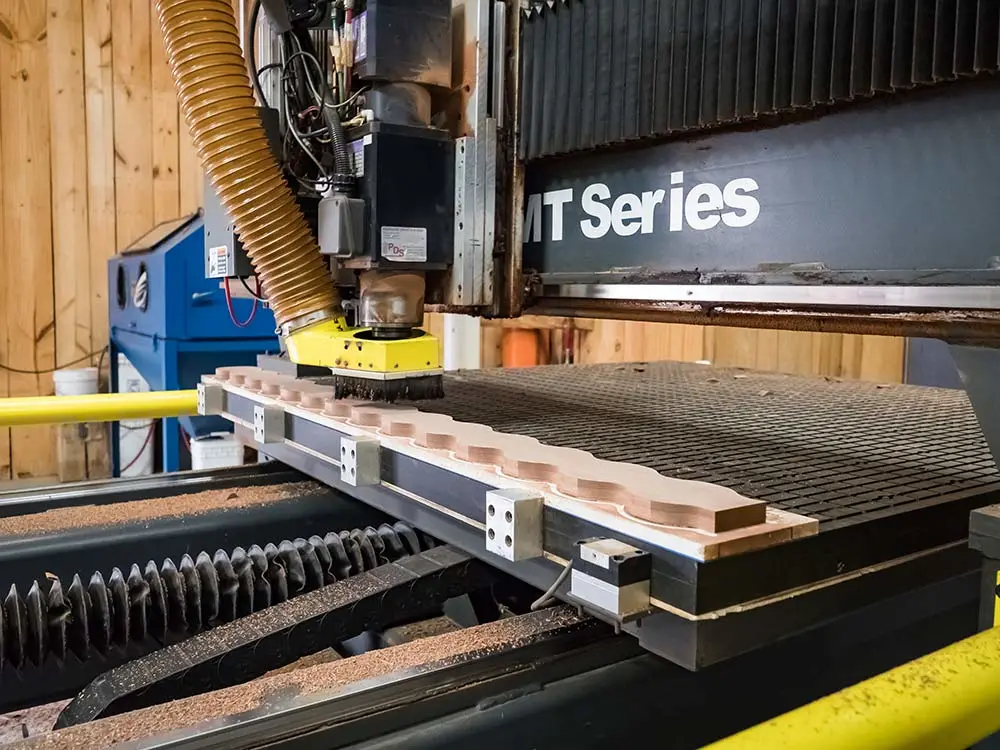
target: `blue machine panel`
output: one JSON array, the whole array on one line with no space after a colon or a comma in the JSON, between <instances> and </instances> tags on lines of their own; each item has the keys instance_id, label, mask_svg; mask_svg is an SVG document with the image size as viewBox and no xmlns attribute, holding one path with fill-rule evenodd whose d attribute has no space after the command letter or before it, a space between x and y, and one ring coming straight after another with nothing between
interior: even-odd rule
<instances>
[{"instance_id":1,"label":"blue machine panel","mask_svg":"<svg viewBox=\"0 0 1000 750\"><path fill-rule=\"evenodd\" d=\"M109 315L113 390L117 390L117 353L122 352L154 390L194 389L203 374L213 372L216 367L255 364L257 354L279 351L272 311L258 304L253 320L243 328L236 326L230 316L220 280L204 278L204 225L200 214L160 225L108 263ZM180 470L182 461L178 420L164 419L162 441L164 471ZM185 417L179 421L188 435L197 436L232 428L228 422L215 417ZM254 302L241 295L232 299L234 315L241 322L249 318ZM117 452L117 438L112 442Z\"/></svg>"}]
</instances>

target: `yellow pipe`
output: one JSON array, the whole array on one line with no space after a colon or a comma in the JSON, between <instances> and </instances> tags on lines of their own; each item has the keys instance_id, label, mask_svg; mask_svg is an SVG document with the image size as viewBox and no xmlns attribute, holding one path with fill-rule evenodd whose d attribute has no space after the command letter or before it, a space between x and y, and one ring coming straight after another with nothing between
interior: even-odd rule
<instances>
[{"instance_id":1,"label":"yellow pipe","mask_svg":"<svg viewBox=\"0 0 1000 750\"><path fill-rule=\"evenodd\" d=\"M197 414L197 390L180 390L177 391L12 398L0 398L0 427L28 425L114 421L125 419L149 419Z\"/></svg>"},{"instance_id":2,"label":"yellow pipe","mask_svg":"<svg viewBox=\"0 0 1000 750\"><path fill-rule=\"evenodd\" d=\"M891 748L898 750L933 748L939 750L967 748L1000 729L1000 629L993 628L713 744L710 750L776 750L780 748L808 748L812 750L879 750Z\"/></svg>"}]
</instances>

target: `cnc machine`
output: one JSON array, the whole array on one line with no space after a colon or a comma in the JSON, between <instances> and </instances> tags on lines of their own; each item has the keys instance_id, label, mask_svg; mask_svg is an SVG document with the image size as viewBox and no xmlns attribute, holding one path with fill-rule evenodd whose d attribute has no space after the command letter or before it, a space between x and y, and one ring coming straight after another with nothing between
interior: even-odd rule
<instances>
[{"instance_id":1,"label":"cnc machine","mask_svg":"<svg viewBox=\"0 0 1000 750\"><path fill-rule=\"evenodd\" d=\"M364 530L322 536L316 528L280 544L257 528L230 557L159 568L115 585L122 602L151 586L159 645L135 661L119 658L62 713L62 726L136 728L90 720L244 683L328 643L347 644L361 632L392 646L396 625L441 613L463 624L525 622L526 634L498 633L496 648L469 649L326 692L269 692L271 703L220 708L205 725L184 724L172 742L203 746L212 736L246 746L311 738L340 747L381 737L389 746L537 746L639 738L630 730L662 712L680 746L697 746L976 630L981 563L967 546L969 512L997 500L1000 441L1000 261L996 179L1000 172L1000 5L984 0L568 0L532 1L256 0L234 14L227 0L156 0L183 113L206 168L206 275L261 296L275 313L282 353L203 376L198 411L227 418L247 445L323 484L336 502L295 501L279 512ZM437 341L421 329L424 310L498 318L537 314L938 338L948 343L966 391L809 379L666 362L443 373ZM232 598L209 619L199 599L216 577ZM138 647L109 624L107 644ZM574 717L561 730L545 719L556 709ZM748 690L767 673L779 684ZM350 520L327 519L350 506Z\"/></svg>"}]
</instances>

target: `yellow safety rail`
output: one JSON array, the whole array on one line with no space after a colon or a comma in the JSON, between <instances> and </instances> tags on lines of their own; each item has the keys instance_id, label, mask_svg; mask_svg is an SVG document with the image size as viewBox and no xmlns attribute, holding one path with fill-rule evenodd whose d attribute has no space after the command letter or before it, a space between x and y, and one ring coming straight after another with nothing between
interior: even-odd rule
<instances>
[{"instance_id":1,"label":"yellow safety rail","mask_svg":"<svg viewBox=\"0 0 1000 750\"><path fill-rule=\"evenodd\" d=\"M0 427L29 425L113 421L128 419L147 419L197 414L197 390L181 390L179 391L14 398L0 399Z\"/></svg>"},{"instance_id":2,"label":"yellow safety rail","mask_svg":"<svg viewBox=\"0 0 1000 750\"><path fill-rule=\"evenodd\" d=\"M966 748L1000 730L1000 629L993 628L713 744L710 750L777 750L781 748L807 748L811 750L926 750L958 750Z\"/></svg>"}]
</instances>

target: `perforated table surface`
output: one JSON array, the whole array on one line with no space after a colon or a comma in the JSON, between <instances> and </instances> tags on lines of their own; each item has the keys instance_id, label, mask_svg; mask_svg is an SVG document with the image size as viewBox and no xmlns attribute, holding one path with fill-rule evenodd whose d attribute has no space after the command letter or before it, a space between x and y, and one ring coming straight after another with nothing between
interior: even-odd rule
<instances>
[{"instance_id":1,"label":"perforated table surface","mask_svg":"<svg viewBox=\"0 0 1000 750\"><path fill-rule=\"evenodd\" d=\"M822 531L957 498L1000 490L1000 476L964 391L768 374L679 363L647 363L465 371L446 375L445 400L418 403L420 409L448 414L459 420L486 424L499 431L529 435L549 444L586 450L603 459L640 463L669 476L717 483L780 508L820 519Z\"/></svg>"}]
</instances>

